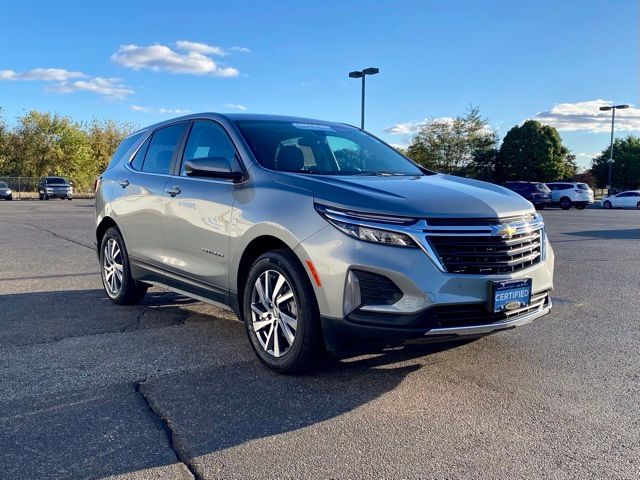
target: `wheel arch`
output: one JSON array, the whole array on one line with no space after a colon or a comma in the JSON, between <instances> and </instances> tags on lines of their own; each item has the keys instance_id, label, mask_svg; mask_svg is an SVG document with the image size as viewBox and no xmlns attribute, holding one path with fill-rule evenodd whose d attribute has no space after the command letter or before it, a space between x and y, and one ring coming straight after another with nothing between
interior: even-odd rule
<instances>
[{"instance_id":1,"label":"wheel arch","mask_svg":"<svg viewBox=\"0 0 640 480\"><path fill-rule=\"evenodd\" d=\"M122 236L122 233L114 219L108 216L105 216L98 225L96 229L96 248L99 249L104 235L109 228L113 227L118 228Z\"/></svg>"}]
</instances>

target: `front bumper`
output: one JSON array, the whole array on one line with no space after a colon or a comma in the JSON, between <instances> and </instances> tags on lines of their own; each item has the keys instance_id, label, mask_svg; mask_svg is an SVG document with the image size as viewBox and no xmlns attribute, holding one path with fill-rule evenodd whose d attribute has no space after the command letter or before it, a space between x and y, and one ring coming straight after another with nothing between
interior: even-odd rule
<instances>
[{"instance_id":1,"label":"front bumper","mask_svg":"<svg viewBox=\"0 0 640 480\"><path fill-rule=\"evenodd\" d=\"M451 327L417 328L410 328L376 325L369 323L361 323L366 318L360 317L356 322L352 318L340 319L334 319L327 317L321 317L326 349L333 352L339 352L353 348L357 349L368 346L383 347L390 347L402 345L444 342L477 338L501 331L515 328L529 323L550 313L552 306L551 300L548 296L546 301L538 307L523 314L490 323L482 323Z\"/></svg>"},{"instance_id":2,"label":"front bumper","mask_svg":"<svg viewBox=\"0 0 640 480\"><path fill-rule=\"evenodd\" d=\"M364 242L346 235L329 225L299 244L295 251L304 266L307 259L312 261L319 276L321 285L317 285L310 277L318 302L326 345L330 350L337 351L347 344L361 341L388 344L443 341L466 337L480 336L525 324L549 313L551 306L550 300L539 308L508 319L483 319L477 323L467 322L462 325L444 324L428 321L428 316L439 309L450 309L454 318L457 310L486 304L489 297L489 281L531 278L533 296L546 292L548 297L553 288L554 253L545 235L542 261L516 272L486 275L442 272L422 249L394 247ZM351 270L360 270L388 277L402 292L403 296L396 304L361 308L351 312L345 305L347 280Z\"/></svg>"}]
</instances>

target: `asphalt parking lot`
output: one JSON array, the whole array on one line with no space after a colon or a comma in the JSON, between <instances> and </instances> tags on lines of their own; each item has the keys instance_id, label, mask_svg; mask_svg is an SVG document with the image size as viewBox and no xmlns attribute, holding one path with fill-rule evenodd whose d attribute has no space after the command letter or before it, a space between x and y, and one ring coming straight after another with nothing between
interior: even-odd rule
<instances>
[{"instance_id":1,"label":"asphalt parking lot","mask_svg":"<svg viewBox=\"0 0 640 480\"><path fill-rule=\"evenodd\" d=\"M93 206L91 201L0 202L0 477L10 479L69 478L325 478L640 478L640 220L640 211L544 210L544 217L557 256L553 314L525 327L493 335L455 348L420 348L349 359L310 376L286 377L270 373L255 361L241 324L222 310L153 288L142 306L114 307L103 294L92 239Z\"/></svg>"}]
</instances>

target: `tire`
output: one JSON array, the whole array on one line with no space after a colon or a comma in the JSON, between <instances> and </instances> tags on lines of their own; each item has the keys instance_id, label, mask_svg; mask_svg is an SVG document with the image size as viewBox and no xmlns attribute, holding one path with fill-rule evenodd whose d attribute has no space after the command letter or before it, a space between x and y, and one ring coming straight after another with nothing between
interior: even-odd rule
<instances>
[{"instance_id":1,"label":"tire","mask_svg":"<svg viewBox=\"0 0 640 480\"><path fill-rule=\"evenodd\" d=\"M38 195L38 199L41 201L43 200L43 196L40 192Z\"/></svg>"},{"instance_id":2,"label":"tire","mask_svg":"<svg viewBox=\"0 0 640 480\"><path fill-rule=\"evenodd\" d=\"M133 279L131 275L130 264L125 244L121 234L117 228L111 227L105 233L101 241L100 252L101 277L105 291L110 300L115 303L121 305L131 305L140 303L146 293L148 286ZM118 264L120 268L113 268ZM120 276L116 273L120 270Z\"/></svg>"},{"instance_id":3,"label":"tire","mask_svg":"<svg viewBox=\"0 0 640 480\"><path fill-rule=\"evenodd\" d=\"M67 200L72 201L72 197L68 197Z\"/></svg>"},{"instance_id":4,"label":"tire","mask_svg":"<svg viewBox=\"0 0 640 480\"><path fill-rule=\"evenodd\" d=\"M46 194L44 194L43 199L47 201L49 200L49 196Z\"/></svg>"},{"instance_id":5,"label":"tire","mask_svg":"<svg viewBox=\"0 0 640 480\"><path fill-rule=\"evenodd\" d=\"M12 201L13 199L13 197L12 196L8 196L6 200L8 201Z\"/></svg>"},{"instance_id":6,"label":"tire","mask_svg":"<svg viewBox=\"0 0 640 480\"><path fill-rule=\"evenodd\" d=\"M569 198L565 197L564 197L560 199L560 205L561 209L565 210L569 210L571 208L572 204L571 200Z\"/></svg>"},{"instance_id":7,"label":"tire","mask_svg":"<svg viewBox=\"0 0 640 480\"><path fill-rule=\"evenodd\" d=\"M639 201L636 205L636 208L639 209L640 209L640 203Z\"/></svg>"},{"instance_id":8,"label":"tire","mask_svg":"<svg viewBox=\"0 0 640 480\"><path fill-rule=\"evenodd\" d=\"M606 209L611 209L612 207L612 203L609 201L605 201L603 204L603 208Z\"/></svg>"},{"instance_id":9,"label":"tire","mask_svg":"<svg viewBox=\"0 0 640 480\"><path fill-rule=\"evenodd\" d=\"M584 210L586 207L586 205L576 205L576 209L580 210Z\"/></svg>"},{"instance_id":10,"label":"tire","mask_svg":"<svg viewBox=\"0 0 640 480\"><path fill-rule=\"evenodd\" d=\"M313 370L324 356L324 352L318 308L314 292L306 273L293 252L286 250L275 250L264 254L255 261L249 272L244 290L243 301L244 319L250 343L256 355L261 362L273 371L284 374L298 374ZM256 285L261 285L262 295ZM271 294L277 287L276 296ZM277 305L278 299L283 303Z\"/></svg>"}]
</instances>

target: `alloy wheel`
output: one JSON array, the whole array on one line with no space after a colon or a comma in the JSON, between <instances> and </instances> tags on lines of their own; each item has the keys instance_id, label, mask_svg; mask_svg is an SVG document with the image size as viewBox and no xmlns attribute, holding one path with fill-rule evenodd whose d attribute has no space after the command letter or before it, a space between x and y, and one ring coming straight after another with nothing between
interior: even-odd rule
<instances>
[{"instance_id":1,"label":"alloy wheel","mask_svg":"<svg viewBox=\"0 0 640 480\"><path fill-rule=\"evenodd\" d=\"M251 298L252 322L253 329L258 340L265 352L277 358L287 354L294 342L298 325L298 307L294 291L285 277L280 273L274 270L267 270L260 275L254 284Z\"/></svg>"},{"instance_id":2,"label":"alloy wheel","mask_svg":"<svg viewBox=\"0 0 640 480\"><path fill-rule=\"evenodd\" d=\"M104 283L109 295L113 297L118 295L122 287L123 279L123 263L121 250L116 240L110 237L104 246L103 257Z\"/></svg>"}]
</instances>

